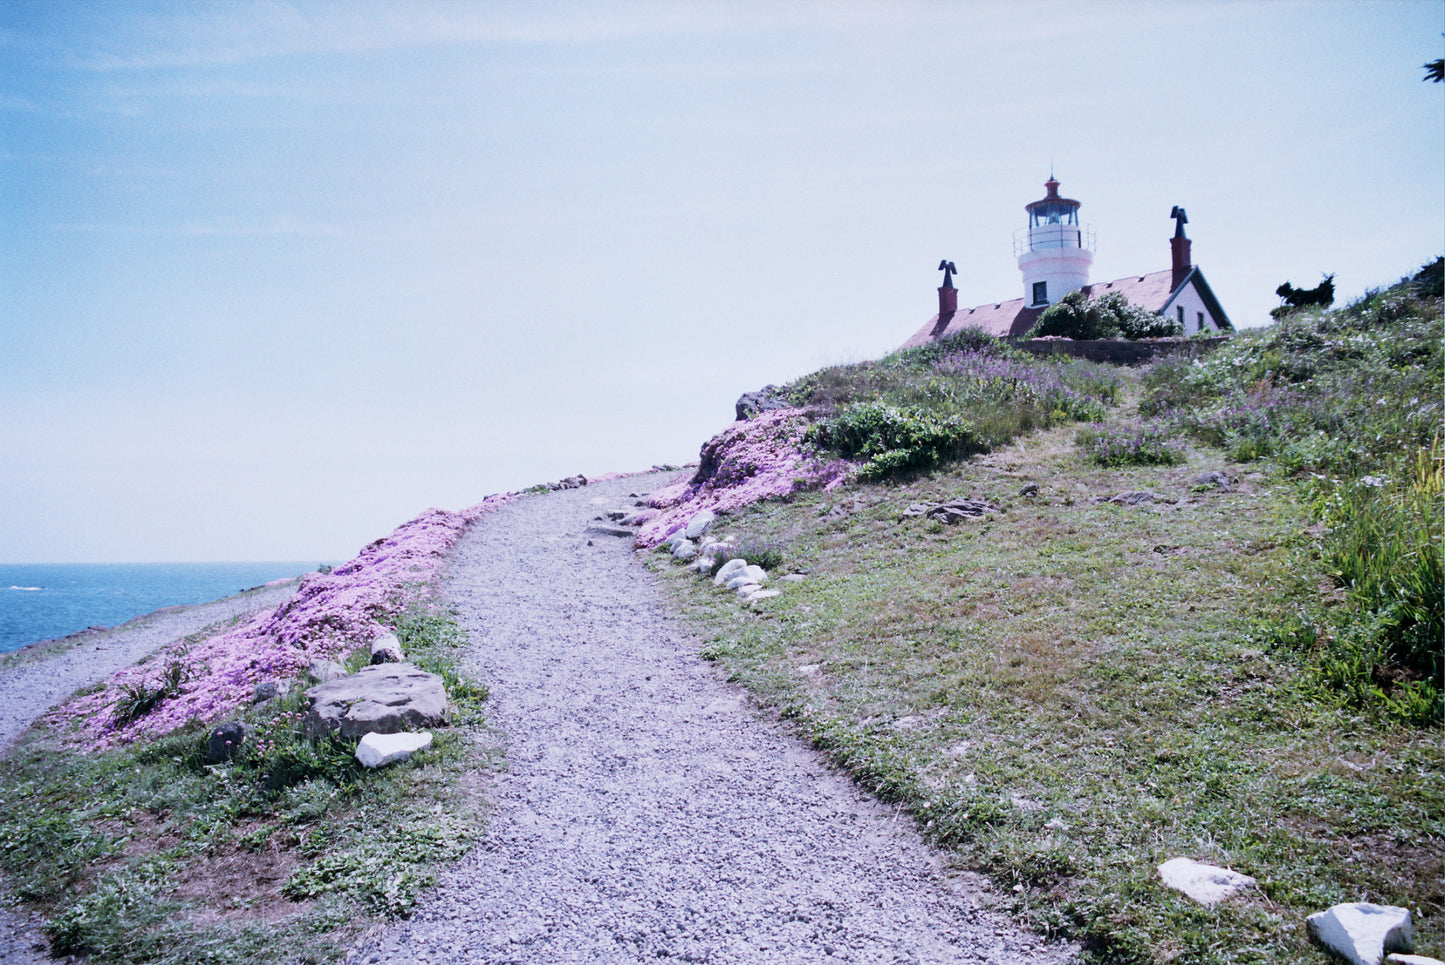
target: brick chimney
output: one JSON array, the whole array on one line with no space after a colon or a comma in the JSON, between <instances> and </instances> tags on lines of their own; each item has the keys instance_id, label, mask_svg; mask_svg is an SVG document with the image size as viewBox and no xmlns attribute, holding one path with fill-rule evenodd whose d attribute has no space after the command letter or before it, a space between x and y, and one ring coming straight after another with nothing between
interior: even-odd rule
<instances>
[{"instance_id":1,"label":"brick chimney","mask_svg":"<svg viewBox=\"0 0 1445 965\"><path fill-rule=\"evenodd\" d=\"M946 315L957 312L958 294L957 289L951 286L938 288L939 302L939 315Z\"/></svg>"},{"instance_id":2,"label":"brick chimney","mask_svg":"<svg viewBox=\"0 0 1445 965\"><path fill-rule=\"evenodd\" d=\"M1176 231L1171 240L1171 257L1172 276L1171 287L1176 289L1192 269L1191 252L1191 241L1184 234L1184 224L1188 221L1184 208L1175 205L1170 216L1176 220Z\"/></svg>"},{"instance_id":3,"label":"brick chimney","mask_svg":"<svg viewBox=\"0 0 1445 965\"><path fill-rule=\"evenodd\" d=\"M952 276L956 269L951 261L945 260L941 261L938 269L945 272L944 284L938 288L939 302L939 313L940 317L953 315L957 310L957 291L952 282Z\"/></svg>"}]
</instances>

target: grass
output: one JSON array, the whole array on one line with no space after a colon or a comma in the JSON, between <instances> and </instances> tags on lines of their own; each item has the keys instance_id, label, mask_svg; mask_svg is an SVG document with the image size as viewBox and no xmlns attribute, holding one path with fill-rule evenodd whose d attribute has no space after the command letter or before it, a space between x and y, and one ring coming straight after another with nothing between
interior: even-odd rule
<instances>
[{"instance_id":1,"label":"grass","mask_svg":"<svg viewBox=\"0 0 1445 965\"><path fill-rule=\"evenodd\" d=\"M1159 420L1178 460L1094 459L1062 423L1021 436L988 454L905 479L757 504L719 520L717 534L774 545L807 579L761 607L743 608L707 584L670 569L679 604L707 638L705 654L874 793L911 813L924 835L990 875L1032 926L1081 940L1091 963L1327 961L1307 940L1304 917L1338 902L1364 900L1412 908L1420 950L1439 955L1445 933L1445 774L1439 715L1421 711L1432 671L1412 672L1402 653L1439 656L1440 638L1428 611L1439 553L1438 450L1410 414L1412 397L1439 405L1439 305L1377 292L1368 305L1296 320L1244 339L1199 366L1213 384L1178 383L1151 371L1116 370L1117 394L1098 431L1121 434L1142 419ZM1310 424L1273 418L1260 453L1196 430L1258 385L1261 371L1297 371L1295 399L1314 399ZM1410 393L1376 417L1379 437L1329 443L1331 478L1302 473L1292 453L1321 420L1365 408L1358 391ZM1160 885L1155 868L1176 855L1230 867L1259 879L1259 890L1209 911ZM950 527L901 514L911 504L968 495L1002 507L982 520ZM1380 370L1349 381L1306 325L1352 327L1352 348ZM1192 479L1214 469L1240 481L1236 491L1202 490ZM1158 497L1146 505L1116 506L1107 497L1141 490ZM1365 651L1364 668L1348 664L1343 640ZM1361 484L1370 471L1388 475L1388 485ZM1371 317L1369 333L1349 319Z\"/></svg>"},{"instance_id":2,"label":"grass","mask_svg":"<svg viewBox=\"0 0 1445 965\"><path fill-rule=\"evenodd\" d=\"M472 773L489 765L491 753L478 739L485 688L458 675L455 662L464 638L451 615L431 605L415 605L395 618L395 629L412 661L445 677L455 710L453 726L437 732L433 749L376 772L359 768L350 742L307 739L300 730L301 692L245 710L248 737L241 754L229 764L208 764L204 747L211 727L197 724L162 738L91 754L73 746L71 735L53 726L34 727L0 764L0 860L15 896L45 914L52 950L104 963L270 963L282 946L294 962L320 962L337 958L360 931L373 922L408 913L439 865L462 855L484 819L469 788Z\"/></svg>"}]
</instances>

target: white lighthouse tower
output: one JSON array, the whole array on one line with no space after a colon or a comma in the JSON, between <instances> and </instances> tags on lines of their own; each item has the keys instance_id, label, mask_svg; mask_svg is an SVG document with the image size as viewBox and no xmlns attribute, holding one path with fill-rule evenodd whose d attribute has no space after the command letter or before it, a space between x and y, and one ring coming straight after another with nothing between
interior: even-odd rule
<instances>
[{"instance_id":1,"label":"white lighthouse tower","mask_svg":"<svg viewBox=\"0 0 1445 965\"><path fill-rule=\"evenodd\" d=\"M1078 218L1079 201L1058 196L1059 182L1051 175L1046 184L1046 198L1027 204L1028 224L1014 235L1014 247L1024 284L1024 304L1030 307L1043 306L1057 302L1065 293L1088 285L1088 276L1093 257L1094 241L1092 226L1081 225Z\"/></svg>"}]
</instances>

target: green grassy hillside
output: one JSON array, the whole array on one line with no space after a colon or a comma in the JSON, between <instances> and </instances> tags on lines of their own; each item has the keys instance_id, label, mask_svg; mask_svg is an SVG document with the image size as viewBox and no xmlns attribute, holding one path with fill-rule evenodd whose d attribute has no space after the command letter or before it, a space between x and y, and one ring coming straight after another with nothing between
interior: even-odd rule
<instances>
[{"instance_id":1,"label":"green grassy hillside","mask_svg":"<svg viewBox=\"0 0 1445 965\"><path fill-rule=\"evenodd\" d=\"M868 364L824 370L789 387L791 401L812 413L807 441L858 465L848 486L757 503L723 517L717 532L782 560L779 571L807 574L778 597L744 607L735 596L666 564L682 607L710 639L707 655L967 866L987 871L1004 900L1039 928L1081 939L1094 962L1325 962L1305 937L1304 916L1338 902L1366 900L1412 908L1421 950L1440 955L1445 852L1445 769L1441 751L1441 298L1426 278L1381 291L1341 310L1297 314L1202 357L1126 369L1028 359L982 337L925 348ZM1160 886L1156 866L1177 855L1226 866L1258 878L1258 891L1210 910ZM962 496L992 504L993 512L952 526L908 509Z\"/></svg>"}]
</instances>

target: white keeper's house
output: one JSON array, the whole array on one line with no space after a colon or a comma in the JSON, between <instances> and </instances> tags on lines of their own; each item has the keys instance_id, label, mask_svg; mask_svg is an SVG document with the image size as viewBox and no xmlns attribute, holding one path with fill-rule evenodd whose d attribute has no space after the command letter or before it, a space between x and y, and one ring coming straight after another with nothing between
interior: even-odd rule
<instances>
[{"instance_id":1,"label":"white keeper's house","mask_svg":"<svg viewBox=\"0 0 1445 965\"><path fill-rule=\"evenodd\" d=\"M1171 242L1171 267L1166 270L1126 277L1103 283L1090 283L1088 277L1095 246L1092 226L1081 224L1077 215L1081 202L1058 195L1059 182L1051 176L1046 183L1046 197L1026 205L1028 224L1014 235L1014 249L1023 278L1024 297L958 310L958 291L953 286L951 264L939 293L939 312L904 344L904 348L921 345L972 328L1000 337L1021 337L1030 330L1044 310L1071 291L1081 289L1093 299L1114 292L1148 311L1176 318L1186 334L1231 331L1233 327L1199 268L1191 261L1191 243L1183 231L1187 218L1183 208L1175 207L1171 215L1177 223Z\"/></svg>"}]
</instances>

